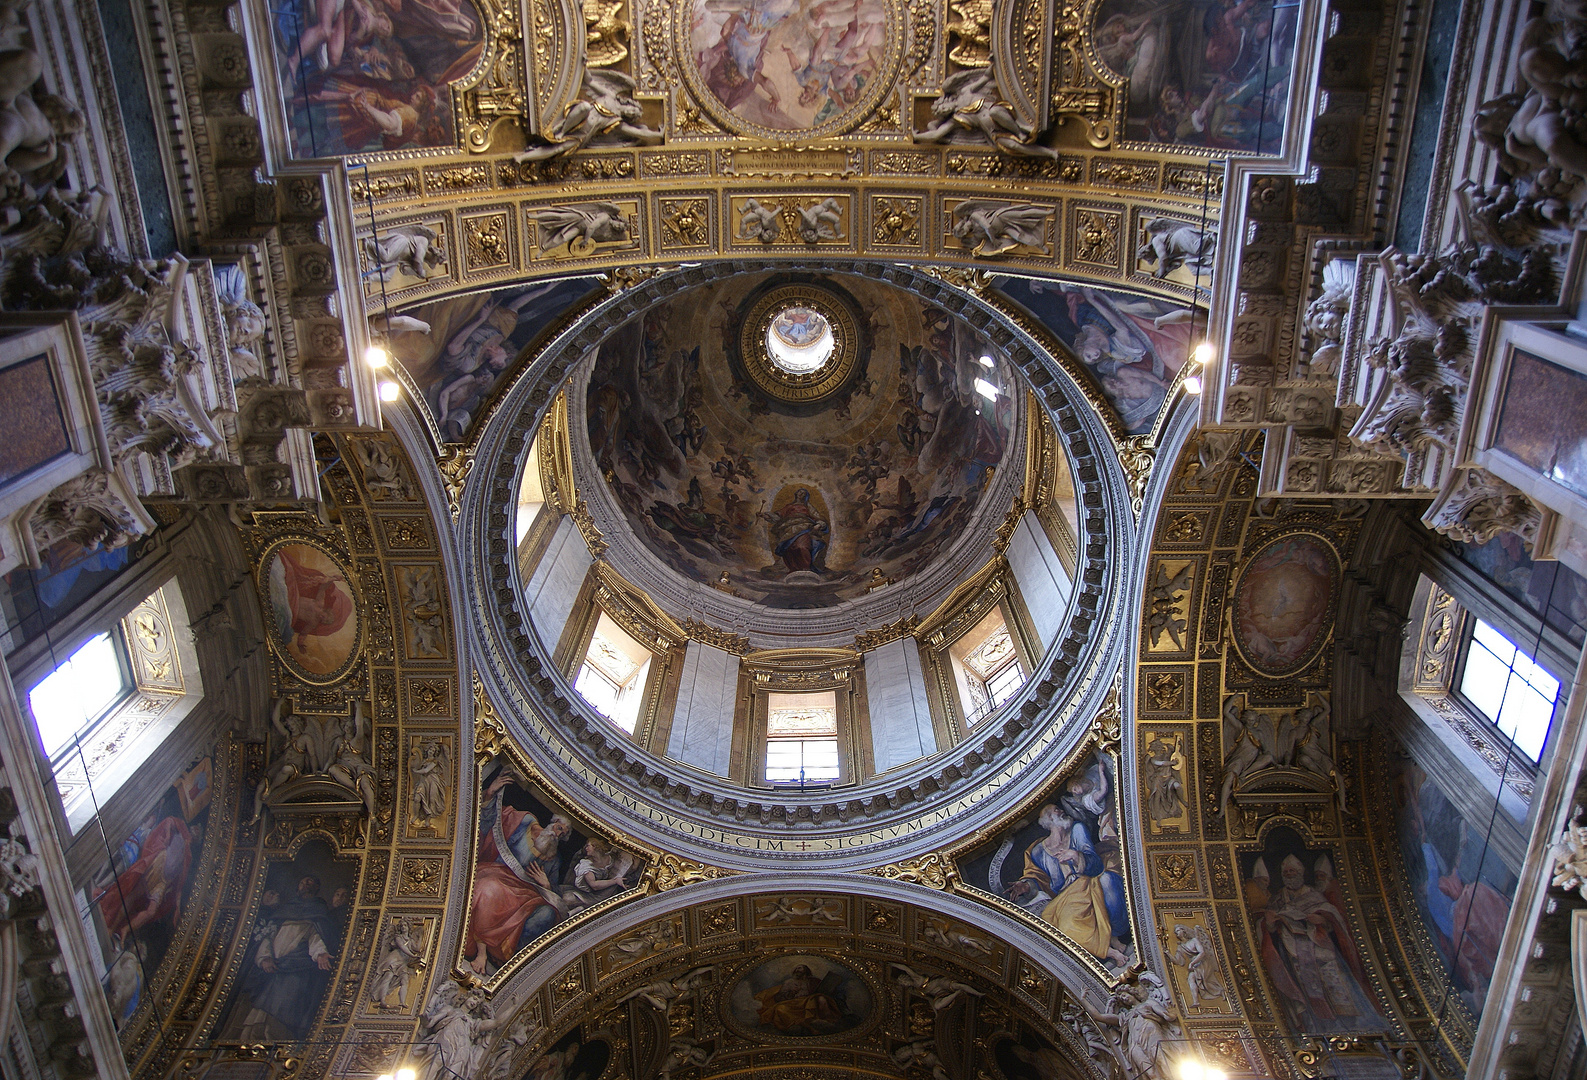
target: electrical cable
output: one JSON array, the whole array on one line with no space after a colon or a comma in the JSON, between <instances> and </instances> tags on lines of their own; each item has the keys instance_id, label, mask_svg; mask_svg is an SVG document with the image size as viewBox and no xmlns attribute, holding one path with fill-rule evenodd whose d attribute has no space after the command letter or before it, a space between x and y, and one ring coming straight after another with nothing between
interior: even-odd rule
<instances>
[{"instance_id":1,"label":"electrical cable","mask_svg":"<svg viewBox=\"0 0 1587 1080\"><path fill-rule=\"evenodd\" d=\"M73 739L73 747L83 768L85 785L93 808L93 819L104 849L108 867L114 874L115 862L113 850L104 826L101 810L93 785L86 756L83 751L83 731L80 727ZM45 618L34 571L28 567L27 577L32 595L35 612L41 620L41 629L52 672L60 667L49 623ZM160 1041L164 1050L171 1052L165 1014L151 995L150 1005L158 1026ZM147 993L153 985L146 956L132 950L142 981L141 993ZM116 890L122 913L130 931L133 916L125 894L113 878L112 885ZM83 717L83 728L89 724L89 718L85 713ZM99 897L88 901L94 905L104 895L103 891ZM50 780L55 780L52 762ZM81 916L73 911L73 916L81 922ZM128 947L123 938L123 951ZM19 762L17 767L28 767ZM57 798L60 789L56 783ZM107 975L111 965L106 964ZM107 994L106 1001L108 1011L109 999ZM33 726L37 730L36 719Z\"/></svg>"},{"instance_id":2,"label":"electrical cable","mask_svg":"<svg viewBox=\"0 0 1587 1080\"><path fill-rule=\"evenodd\" d=\"M1516 748L1512 737L1507 735L1505 741L1504 758L1499 775L1499 780L1472 883L1473 895L1480 884L1483 870L1488 853L1510 767ZM1538 619L1532 654L1529 658L1534 664L1541 647L1544 626L1558 580L1556 571ZM1451 938L1451 963L1456 969L1474 904L1468 903L1461 923ZM1441 1029L1446 1018L1450 999L1454 993L1452 977L1445 987L1434 1022L1435 1031ZM1510 686L1510 679L1507 678L1497 711L1501 716ZM1495 717L1492 724L1501 734L1505 734ZM1556 690L1555 710L1558 703Z\"/></svg>"}]
</instances>

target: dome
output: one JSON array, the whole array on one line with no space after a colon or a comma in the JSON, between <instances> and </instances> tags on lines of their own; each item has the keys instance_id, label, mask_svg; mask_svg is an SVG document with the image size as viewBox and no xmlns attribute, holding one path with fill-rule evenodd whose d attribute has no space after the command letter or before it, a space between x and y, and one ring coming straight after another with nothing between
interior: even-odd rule
<instances>
[{"instance_id":1,"label":"dome","mask_svg":"<svg viewBox=\"0 0 1587 1080\"><path fill-rule=\"evenodd\" d=\"M762 273L680 293L623 324L605 339L587 370L575 456L588 455L618 520L650 558L640 577L654 570L726 591L758 609L821 610L863 597L880 585L908 588L970 532L1002 520L1010 499L994 482L1001 470L1024 465L1014 448L1022 430L1023 402L1015 373L998 348L973 327L910 291L863 279Z\"/></svg>"}]
</instances>

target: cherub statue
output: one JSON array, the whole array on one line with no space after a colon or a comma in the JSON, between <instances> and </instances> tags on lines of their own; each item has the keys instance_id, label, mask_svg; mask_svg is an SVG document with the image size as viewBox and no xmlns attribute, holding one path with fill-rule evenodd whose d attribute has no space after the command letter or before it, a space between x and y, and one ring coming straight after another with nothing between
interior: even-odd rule
<instances>
[{"instance_id":1,"label":"cherub statue","mask_svg":"<svg viewBox=\"0 0 1587 1080\"><path fill-rule=\"evenodd\" d=\"M330 762L325 773L333 780L361 797L371 819L376 816L375 769L366 761L367 733L361 702L355 700L352 717L343 717L339 722L340 732L332 747Z\"/></svg>"},{"instance_id":2,"label":"cherub statue","mask_svg":"<svg viewBox=\"0 0 1587 1080\"><path fill-rule=\"evenodd\" d=\"M780 208L777 204L763 205L756 199L751 198L746 201L740 215L737 234L738 239L757 239L764 243L774 243L781 235L781 226L779 218Z\"/></svg>"},{"instance_id":3,"label":"cherub statue","mask_svg":"<svg viewBox=\"0 0 1587 1080\"><path fill-rule=\"evenodd\" d=\"M1578 891L1587 900L1587 826L1582 823L1582 810L1578 808L1558 841L1552 849L1553 869L1552 886Z\"/></svg>"},{"instance_id":4,"label":"cherub statue","mask_svg":"<svg viewBox=\"0 0 1587 1080\"><path fill-rule=\"evenodd\" d=\"M251 823L258 823L270 791L303 776L311 775L315 771L314 742L307 733L303 719L295 714L283 716L287 700L277 699L271 718L271 724L282 739L281 750L268 767L255 792L255 810Z\"/></svg>"},{"instance_id":5,"label":"cherub statue","mask_svg":"<svg viewBox=\"0 0 1587 1080\"><path fill-rule=\"evenodd\" d=\"M624 145L656 145L662 141L661 133L640 123L642 109L632 98L637 85L633 78L619 72L602 70L586 70L580 98L569 106L564 116L550 129L547 145L531 148L516 155L514 160L521 163L551 160L580 150L597 140Z\"/></svg>"},{"instance_id":6,"label":"cherub statue","mask_svg":"<svg viewBox=\"0 0 1587 1080\"><path fill-rule=\"evenodd\" d=\"M1034 129L1018 117L1010 106L1002 100L995 76L989 68L962 71L950 77L943 83L943 91L931 108L934 120L925 130L914 132L916 141L937 143L950 142L956 134L969 133L1008 153L1019 156L1057 158L1057 151L1033 141Z\"/></svg>"},{"instance_id":7,"label":"cherub statue","mask_svg":"<svg viewBox=\"0 0 1587 1080\"><path fill-rule=\"evenodd\" d=\"M799 210L800 222L798 230L801 239L808 244L815 244L822 240L842 240L844 236L841 222L842 206L837 198L828 197L808 207Z\"/></svg>"}]
</instances>

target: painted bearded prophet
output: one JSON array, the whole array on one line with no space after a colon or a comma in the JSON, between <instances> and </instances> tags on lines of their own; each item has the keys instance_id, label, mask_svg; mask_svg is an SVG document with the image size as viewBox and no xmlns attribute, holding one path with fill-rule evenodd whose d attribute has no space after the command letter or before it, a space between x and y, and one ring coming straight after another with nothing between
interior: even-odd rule
<instances>
[{"instance_id":1,"label":"painted bearded prophet","mask_svg":"<svg viewBox=\"0 0 1587 1080\"><path fill-rule=\"evenodd\" d=\"M1132 949L1118 834L1111 793L1111 761L1094 755L1087 764L1067 780L1057 801L1041 808L1034 825L1014 831L991 858L987 873L990 888L1053 927L1086 952L1109 967L1127 966ZM1021 849L1023 856L1021 872L1013 878L1003 867Z\"/></svg>"},{"instance_id":2,"label":"painted bearded prophet","mask_svg":"<svg viewBox=\"0 0 1587 1080\"><path fill-rule=\"evenodd\" d=\"M598 837L579 834L569 816L549 810L510 767L498 765L490 771L482 793L475 872L463 957L478 975L496 970L523 947L560 922L629 887L642 867L632 855L616 850Z\"/></svg>"}]
</instances>

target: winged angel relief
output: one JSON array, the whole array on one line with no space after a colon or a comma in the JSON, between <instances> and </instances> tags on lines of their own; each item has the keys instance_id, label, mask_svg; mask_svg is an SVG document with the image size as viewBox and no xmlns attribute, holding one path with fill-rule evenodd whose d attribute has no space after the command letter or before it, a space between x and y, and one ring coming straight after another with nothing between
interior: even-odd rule
<instances>
[{"instance_id":1,"label":"winged angel relief","mask_svg":"<svg viewBox=\"0 0 1587 1080\"><path fill-rule=\"evenodd\" d=\"M254 821L258 821L267 805L289 798L300 782L321 777L360 801L372 819L376 814L376 772L368 760L369 732L361 702L354 702L352 716L334 717L309 717L286 713L286 699L278 699L271 718L272 727L279 738L278 751L256 789Z\"/></svg>"}]
</instances>

